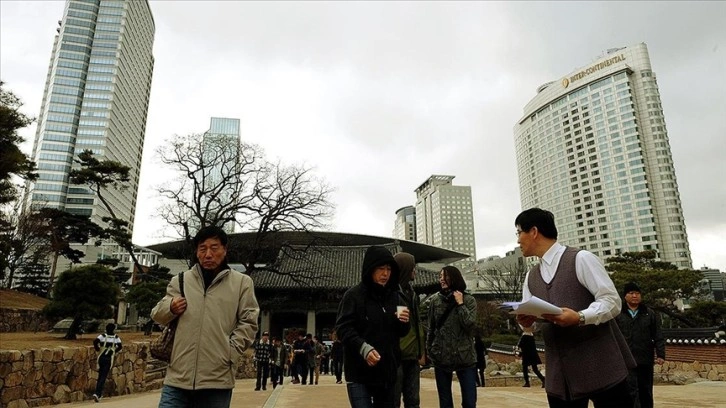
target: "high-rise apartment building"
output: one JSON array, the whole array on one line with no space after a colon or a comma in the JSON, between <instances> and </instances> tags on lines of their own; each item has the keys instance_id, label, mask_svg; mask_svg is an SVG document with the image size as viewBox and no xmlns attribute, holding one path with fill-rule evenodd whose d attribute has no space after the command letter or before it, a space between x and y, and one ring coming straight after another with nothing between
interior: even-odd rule
<instances>
[{"instance_id":1,"label":"high-rise apartment building","mask_svg":"<svg viewBox=\"0 0 726 408\"><path fill-rule=\"evenodd\" d=\"M396 211L396 219L394 224L393 237L397 239L402 239L412 241L416 241L416 212L414 206L406 206Z\"/></svg>"},{"instance_id":2,"label":"high-rise apartment building","mask_svg":"<svg viewBox=\"0 0 726 408\"><path fill-rule=\"evenodd\" d=\"M455 176L433 175L415 190L417 198L415 207L416 219L416 241L467 254L471 256L455 264L463 270L473 265L476 259L475 248L475 242L471 190L471 186L455 186L451 184Z\"/></svg>"},{"instance_id":3,"label":"high-rise apartment building","mask_svg":"<svg viewBox=\"0 0 726 408\"><path fill-rule=\"evenodd\" d=\"M72 213L88 215L97 223L109 213L93 192L83 185L69 185L69 173L74 165L73 158L86 149L93 151L97 158L113 160L130 167L128 188L123 191L109 190L103 193L118 218L129 222L129 230L133 227L154 60L152 53L155 25L148 1L68 0L63 17L59 22L50 61L33 150L33 158L38 166L39 179L30 185L28 200L30 205L60 208Z\"/></svg>"},{"instance_id":4,"label":"high-rise apartment building","mask_svg":"<svg viewBox=\"0 0 726 408\"><path fill-rule=\"evenodd\" d=\"M205 182L205 190L210 191L218 189L225 186L224 177L229 175L229 167L237 164L239 157L240 135L240 119L211 117L210 128L203 136L203 160L211 165L206 169ZM231 201L236 199L236 190L231 186L218 192L212 203L204 204L210 207L210 211L215 212L218 207L227 206ZM221 227L228 233L233 233L235 225L234 220L226 220ZM203 201L209 197L202 197Z\"/></svg>"},{"instance_id":5,"label":"high-rise apartment building","mask_svg":"<svg viewBox=\"0 0 726 408\"><path fill-rule=\"evenodd\" d=\"M540 207L552 211L556 216L560 242L587 249L604 258L625 252L656 249L660 259L684 268L691 268L691 258L681 203L656 77L652 69L646 45L641 43L630 47L610 49L595 61L537 89L537 95L524 107L524 115L514 128L514 134L522 208Z\"/></svg>"}]
</instances>

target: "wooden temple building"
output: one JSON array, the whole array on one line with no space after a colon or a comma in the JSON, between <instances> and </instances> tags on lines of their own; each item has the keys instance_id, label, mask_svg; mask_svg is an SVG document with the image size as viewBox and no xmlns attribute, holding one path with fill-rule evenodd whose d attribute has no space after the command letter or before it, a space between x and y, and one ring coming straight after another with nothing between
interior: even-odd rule
<instances>
[{"instance_id":1,"label":"wooden temple building","mask_svg":"<svg viewBox=\"0 0 726 408\"><path fill-rule=\"evenodd\" d=\"M266 234L263 238L254 233L244 233L230 234L227 254L229 266L244 273L245 269L242 265L253 250L258 254L255 268L248 272L254 281L256 297L260 305L260 332L267 331L273 336L280 336L290 339L300 330L317 335L324 341L329 339L335 323L338 305L345 291L360 282L363 258L368 246L379 245L388 248L392 253L405 252L411 253L417 261L417 274L414 284L418 294L431 294L439 289L438 277L441 266L463 259L469 255L416 242L375 236L329 232L280 231ZM161 253L168 262L164 262L175 274L185 268L194 251L184 240L155 245L148 247Z\"/></svg>"}]
</instances>

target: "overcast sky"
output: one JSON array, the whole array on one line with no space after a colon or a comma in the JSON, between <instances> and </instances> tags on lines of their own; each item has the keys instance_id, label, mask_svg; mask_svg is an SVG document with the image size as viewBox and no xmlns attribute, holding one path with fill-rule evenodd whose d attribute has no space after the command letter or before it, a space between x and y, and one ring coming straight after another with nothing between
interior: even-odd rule
<instances>
[{"instance_id":1,"label":"overcast sky","mask_svg":"<svg viewBox=\"0 0 726 408\"><path fill-rule=\"evenodd\" d=\"M333 231L391 236L396 209L416 203L414 190L432 174L454 175L454 184L472 186L477 256L502 255L516 246L513 221L521 209L512 130L540 84L559 79L577 67L586 66L606 49L646 42L658 80L695 269L706 265L726 271L726 23L726 2L400 2L273 2L151 1L156 27L154 47L155 63L133 242L144 245L165 241L156 216L154 186L161 182L154 152L169 136L206 131L211 116L240 118L243 140L261 145L271 158L310 165L336 189L333 198L336 208ZM25 103L25 113L38 115L57 21L62 18L64 1L1 1L0 6L0 77ZM35 126L22 131L28 140L24 150L30 153Z\"/></svg>"}]
</instances>

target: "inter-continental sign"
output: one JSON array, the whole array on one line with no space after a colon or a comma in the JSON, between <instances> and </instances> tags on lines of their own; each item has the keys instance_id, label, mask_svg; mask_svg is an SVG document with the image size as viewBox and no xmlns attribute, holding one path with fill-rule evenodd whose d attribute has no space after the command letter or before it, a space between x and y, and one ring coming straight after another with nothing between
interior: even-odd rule
<instances>
[{"instance_id":1,"label":"inter-continental sign","mask_svg":"<svg viewBox=\"0 0 726 408\"><path fill-rule=\"evenodd\" d=\"M568 87L570 83L574 83L574 82L583 78L604 68L614 64L625 60L625 56L621 53L620 55L610 58L604 61L594 65L568 78L563 78L562 83L563 87Z\"/></svg>"}]
</instances>

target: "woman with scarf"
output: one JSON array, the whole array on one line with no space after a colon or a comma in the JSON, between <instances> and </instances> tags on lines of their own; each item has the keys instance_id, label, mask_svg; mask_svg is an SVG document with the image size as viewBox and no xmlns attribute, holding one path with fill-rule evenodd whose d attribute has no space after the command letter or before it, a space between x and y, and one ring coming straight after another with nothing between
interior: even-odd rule
<instances>
[{"instance_id":1,"label":"woman with scarf","mask_svg":"<svg viewBox=\"0 0 726 408\"><path fill-rule=\"evenodd\" d=\"M461 273L456 267L446 266L440 272L439 281L441 288L440 292L434 297L429 306L428 320L427 352L433 364L440 408L453 408L452 383L453 374L455 371L462 391L462 408L475 408L477 399L476 380L476 357L474 333L477 311L476 301L472 295L465 293L466 285Z\"/></svg>"}]
</instances>

